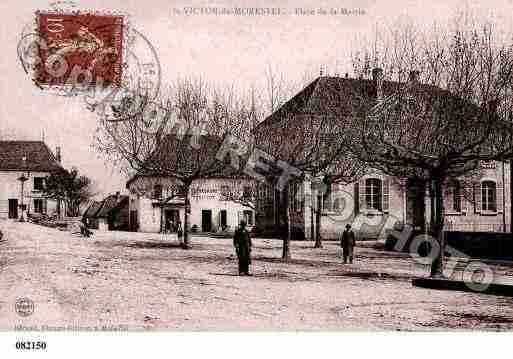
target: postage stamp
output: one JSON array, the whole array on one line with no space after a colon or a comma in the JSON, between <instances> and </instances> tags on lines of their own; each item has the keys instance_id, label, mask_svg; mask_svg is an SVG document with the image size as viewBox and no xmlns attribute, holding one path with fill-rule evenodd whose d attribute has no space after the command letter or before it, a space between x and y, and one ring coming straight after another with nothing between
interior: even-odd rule
<instances>
[{"instance_id":1,"label":"postage stamp","mask_svg":"<svg viewBox=\"0 0 513 359\"><path fill-rule=\"evenodd\" d=\"M47 11L37 11L36 16L37 30L39 34L39 56L41 60L35 74L35 82L40 85L61 86L84 84L95 87L99 83L105 86L120 86L122 77L124 17L120 15L108 15L96 13L84 13L80 12L66 13Z\"/></svg>"}]
</instances>

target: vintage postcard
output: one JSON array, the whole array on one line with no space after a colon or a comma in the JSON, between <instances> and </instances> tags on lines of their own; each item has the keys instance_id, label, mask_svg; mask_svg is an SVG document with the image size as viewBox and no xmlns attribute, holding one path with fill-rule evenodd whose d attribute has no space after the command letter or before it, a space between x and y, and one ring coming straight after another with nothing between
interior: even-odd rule
<instances>
[{"instance_id":1,"label":"vintage postcard","mask_svg":"<svg viewBox=\"0 0 513 359\"><path fill-rule=\"evenodd\" d=\"M205 332L450 332L513 331L513 166L513 3L509 1L330 0L322 1L162 1L5 1L0 5L2 60L0 132L0 330L15 334L7 344L13 352L49 352L58 345L45 335L142 333Z\"/></svg>"}]
</instances>

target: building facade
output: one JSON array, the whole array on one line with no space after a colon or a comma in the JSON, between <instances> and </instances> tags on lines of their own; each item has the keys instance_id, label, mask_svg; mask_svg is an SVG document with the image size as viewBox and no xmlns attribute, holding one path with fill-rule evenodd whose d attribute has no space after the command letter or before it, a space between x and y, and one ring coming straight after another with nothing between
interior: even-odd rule
<instances>
[{"instance_id":1,"label":"building facade","mask_svg":"<svg viewBox=\"0 0 513 359\"><path fill-rule=\"evenodd\" d=\"M46 214L50 215L63 213L62 203L60 209L57 200L47 199L44 195L45 177L49 176L51 172L62 169L60 165L60 151L58 147L55 156L43 141L0 141L0 219L19 219L22 215L39 214Z\"/></svg>"},{"instance_id":2,"label":"building facade","mask_svg":"<svg viewBox=\"0 0 513 359\"><path fill-rule=\"evenodd\" d=\"M130 210L129 206L130 202L129 196L120 194L120 192L108 196L101 201L92 201L84 212L82 217L87 221L89 228L96 229L103 231L112 230L119 230L126 231L131 230L129 218Z\"/></svg>"},{"instance_id":3,"label":"building facade","mask_svg":"<svg viewBox=\"0 0 513 359\"><path fill-rule=\"evenodd\" d=\"M250 198L243 194L252 192L253 181L245 178L223 177L217 177L198 179L192 183L189 195L190 206L189 227L192 232L199 232L208 233L224 231L231 232L237 227L241 220L245 220L251 228L255 222L254 210ZM183 227L185 211L185 198L178 182L174 179L151 176L137 176L131 178L127 183L127 188L130 193L130 227L142 232L176 232L179 224Z\"/></svg>"},{"instance_id":4,"label":"building facade","mask_svg":"<svg viewBox=\"0 0 513 359\"><path fill-rule=\"evenodd\" d=\"M428 229L431 215L430 197L425 185L414 180L397 179L369 168L357 182L349 184L332 184L323 190L319 211L320 221L317 216L318 207L316 190L311 181L292 181L288 187L288 214L293 239L310 239L314 237L317 223L320 223L320 233L323 238L340 238L346 224L352 224L362 237L378 238L386 235L386 230L393 228L396 223L410 224L417 229ZM473 177L453 181L445 185L444 201L445 225L446 230L477 232L511 232L511 197L511 166L509 162L482 162L480 168ZM274 126L284 126L289 123L301 124L334 113L338 116L352 116L352 103L394 93L401 84L386 81L376 78L370 80L333 77L319 77L259 125L256 130L257 145L264 145ZM257 226L261 229L275 228L283 223L284 209L280 207L279 194L268 184L259 184L257 194Z\"/></svg>"}]
</instances>

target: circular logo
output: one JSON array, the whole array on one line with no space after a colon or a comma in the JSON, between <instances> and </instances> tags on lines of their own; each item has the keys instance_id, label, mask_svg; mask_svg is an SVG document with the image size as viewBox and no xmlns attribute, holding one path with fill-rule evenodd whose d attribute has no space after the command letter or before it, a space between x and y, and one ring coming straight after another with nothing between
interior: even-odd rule
<instances>
[{"instance_id":1,"label":"circular logo","mask_svg":"<svg viewBox=\"0 0 513 359\"><path fill-rule=\"evenodd\" d=\"M27 298L20 298L16 301L15 306L15 310L17 314L23 317L27 317L34 313L34 303L31 299Z\"/></svg>"}]
</instances>

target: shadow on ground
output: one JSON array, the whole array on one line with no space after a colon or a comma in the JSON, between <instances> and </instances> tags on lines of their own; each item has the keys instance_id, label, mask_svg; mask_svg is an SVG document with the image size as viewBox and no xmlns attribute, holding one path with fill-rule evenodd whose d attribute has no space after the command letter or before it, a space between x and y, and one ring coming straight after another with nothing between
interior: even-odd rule
<instances>
[{"instance_id":1,"label":"shadow on ground","mask_svg":"<svg viewBox=\"0 0 513 359\"><path fill-rule=\"evenodd\" d=\"M331 271L326 274L327 276L336 277L345 277L356 278L366 280L383 280L404 281L411 281L412 277L413 276L405 275L392 274L384 272L368 272L348 271L344 271L334 270L336 271Z\"/></svg>"}]
</instances>

